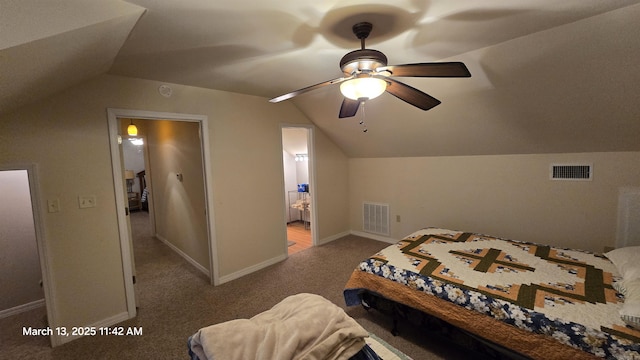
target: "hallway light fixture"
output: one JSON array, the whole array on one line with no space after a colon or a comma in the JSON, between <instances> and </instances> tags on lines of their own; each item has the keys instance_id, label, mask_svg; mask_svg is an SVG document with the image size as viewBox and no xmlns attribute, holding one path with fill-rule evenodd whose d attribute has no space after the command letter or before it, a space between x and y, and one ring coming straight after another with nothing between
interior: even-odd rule
<instances>
[{"instance_id":1,"label":"hallway light fixture","mask_svg":"<svg viewBox=\"0 0 640 360\"><path fill-rule=\"evenodd\" d=\"M135 124L134 126L132 119L131 122L127 129L127 132L129 136L137 136L138 134L138 130L136 126Z\"/></svg>"},{"instance_id":2,"label":"hallway light fixture","mask_svg":"<svg viewBox=\"0 0 640 360\"><path fill-rule=\"evenodd\" d=\"M299 162L300 161L307 161L308 159L308 155L306 154L296 154L295 159L295 161Z\"/></svg>"}]
</instances>

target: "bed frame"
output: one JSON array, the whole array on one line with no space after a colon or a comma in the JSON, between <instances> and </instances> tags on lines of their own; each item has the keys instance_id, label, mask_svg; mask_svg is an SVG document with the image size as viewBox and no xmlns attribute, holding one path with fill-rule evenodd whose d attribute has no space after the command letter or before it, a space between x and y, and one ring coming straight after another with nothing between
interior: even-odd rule
<instances>
[{"instance_id":1,"label":"bed frame","mask_svg":"<svg viewBox=\"0 0 640 360\"><path fill-rule=\"evenodd\" d=\"M379 294L364 289L360 294L363 308L368 312L375 310L392 319L392 326L390 330L391 334L395 336L401 335L399 327L399 322L409 322L425 331L425 333L436 333L463 347L492 359L499 360L531 360L531 358L478 336L463 329L456 327L441 319L403 304L387 299Z\"/></svg>"}]
</instances>

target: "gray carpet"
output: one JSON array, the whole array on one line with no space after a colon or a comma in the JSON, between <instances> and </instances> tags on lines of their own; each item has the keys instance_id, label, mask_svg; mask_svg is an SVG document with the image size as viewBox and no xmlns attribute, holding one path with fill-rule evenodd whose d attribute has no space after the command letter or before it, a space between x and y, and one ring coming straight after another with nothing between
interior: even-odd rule
<instances>
[{"instance_id":1,"label":"gray carpet","mask_svg":"<svg viewBox=\"0 0 640 360\"><path fill-rule=\"evenodd\" d=\"M216 287L210 286L206 277L165 245L149 235L148 215L143 212L131 214L138 285L139 316L118 325L142 327L143 336L103 336L85 337L53 349L49 347L47 338L33 338L20 335L22 326L43 327L47 312L42 308L0 320L0 359L188 359L186 343L189 336L202 327L238 318L248 318L271 307L287 296L302 292L319 294L342 307L365 328L416 360L479 358L476 354L469 353L435 334L420 333L408 323L400 325L401 336L395 337L389 333L391 320L378 312L368 312L360 307L345 308L342 293L343 288L352 271L361 260L387 246L386 243L354 236L347 236L327 244L292 255L287 260L241 278Z\"/></svg>"}]
</instances>

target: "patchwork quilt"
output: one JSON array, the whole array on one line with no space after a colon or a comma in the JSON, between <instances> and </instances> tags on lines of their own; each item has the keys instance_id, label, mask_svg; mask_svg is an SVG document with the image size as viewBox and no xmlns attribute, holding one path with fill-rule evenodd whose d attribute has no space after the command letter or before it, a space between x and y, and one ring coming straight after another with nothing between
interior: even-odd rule
<instances>
[{"instance_id":1,"label":"patchwork quilt","mask_svg":"<svg viewBox=\"0 0 640 360\"><path fill-rule=\"evenodd\" d=\"M534 333L588 353L596 357L616 359L640 359L640 332L624 324L619 314L624 297L612 287L619 277L613 264L605 257L587 252L497 238L493 236L427 227L384 249L359 265L345 291L347 305L354 305L354 294L364 287L357 279L370 279L361 273L377 276L423 294L430 295L530 333ZM396 296L399 288L384 294L383 286L371 290L390 297ZM414 302L415 295L402 296ZM442 306L425 305L426 310ZM406 304L420 309L421 304ZM491 339L490 334L480 334Z\"/></svg>"}]
</instances>

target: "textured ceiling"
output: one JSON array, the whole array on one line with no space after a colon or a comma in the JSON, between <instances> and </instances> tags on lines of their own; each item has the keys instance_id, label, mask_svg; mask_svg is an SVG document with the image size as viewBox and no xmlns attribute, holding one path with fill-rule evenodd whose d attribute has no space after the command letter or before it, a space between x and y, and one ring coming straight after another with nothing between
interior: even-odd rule
<instances>
[{"instance_id":1,"label":"textured ceiling","mask_svg":"<svg viewBox=\"0 0 640 360\"><path fill-rule=\"evenodd\" d=\"M0 113L63 89L103 72L113 74L229 91L271 98L293 90L342 76L338 63L343 54L360 47L350 28L357 21L370 21L375 26L366 46L385 52L391 64L437 61L464 61L473 77L460 79L401 79L441 100L443 104L424 112L386 93L368 103L353 119L336 118L342 100L337 84L301 95L290 100L350 157L460 155L640 150L640 85L640 39L637 35L637 25L640 21L640 2L627 0L586 0L460 1L431 0L363 1L237 0L228 2L204 0L82 0L22 1L0 0L0 75Z\"/></svg>"}]
</instances>

